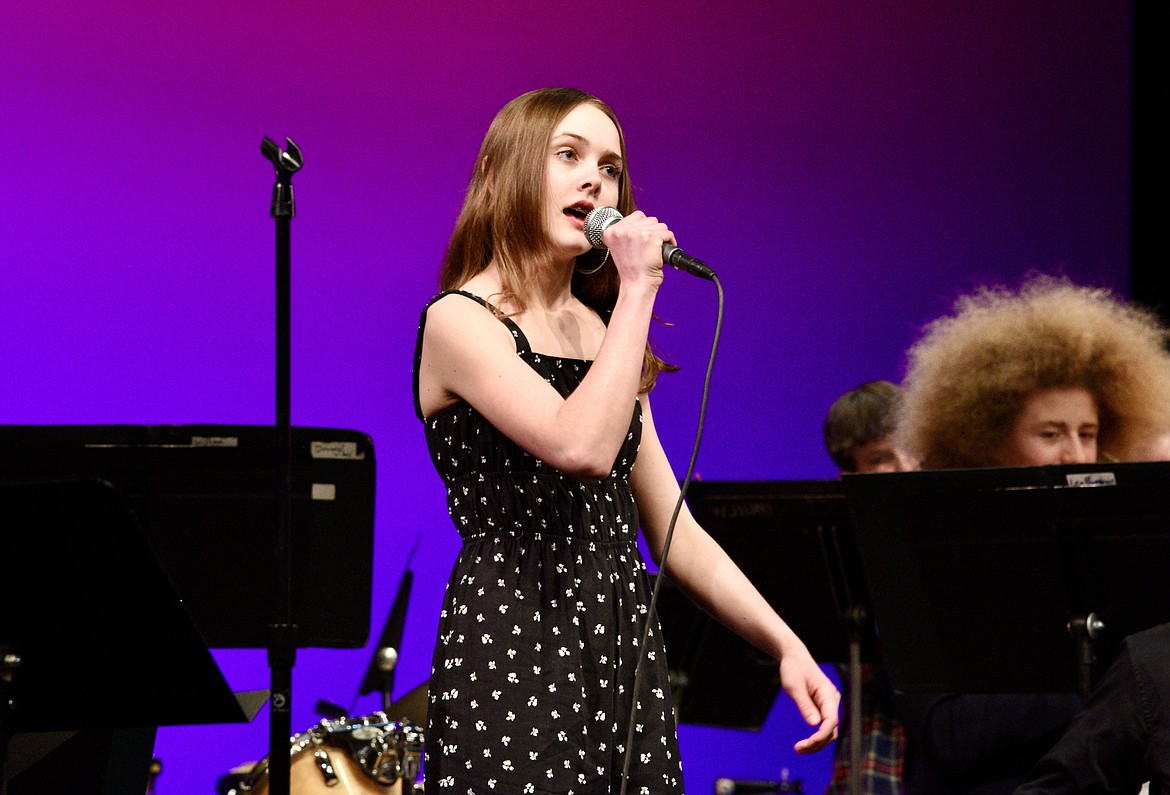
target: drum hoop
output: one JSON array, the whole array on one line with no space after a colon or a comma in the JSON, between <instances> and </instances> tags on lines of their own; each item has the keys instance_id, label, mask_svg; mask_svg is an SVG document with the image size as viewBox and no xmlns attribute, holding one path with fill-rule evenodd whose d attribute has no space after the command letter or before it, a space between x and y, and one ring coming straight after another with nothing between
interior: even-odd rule
<instances>
[{"instance_id":1,"label":"drum hoop","mask_svg":"<svg viewBox=\"0 0 1170 795\"><path fill-rule=\"evenodd\" d=\"M404 780L404 792L414 785L418 772L418 763L421 758L424 733L422 728L408 721L390 721L383 711L356 718L343 717L332 720L326 719L290 739L290 760L295 760L298 756L311 748L324 750L327 755L330 747L345 754L367 778L379 784L391 785ZM365 748L374 748L374 738L362 739L355 738L354 732L363 729L379 730L376 740L382 740L389 729L397 741L393 748L395 760L394 769L388 776L371 767L388 754L386 748L377 753L372 761L359 751ZM250 792L268 776L268 757L257 763L238 786L229 791L228 795L240 795Z\"/></svg>"}]
</instances>

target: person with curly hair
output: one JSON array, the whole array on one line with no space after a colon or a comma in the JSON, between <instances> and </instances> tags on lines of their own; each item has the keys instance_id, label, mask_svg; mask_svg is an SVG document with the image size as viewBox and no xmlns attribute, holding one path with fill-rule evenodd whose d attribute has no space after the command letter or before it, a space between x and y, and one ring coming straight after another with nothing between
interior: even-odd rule
<instances>
[{"instance_id":1,"label":"person with curly hair","mask_svg":"<svg viewBox=\"0 0 1170 795\"><path fill-rule=\"evenodd\" d=\"M927 469L1035 465L1100 460L1148 460L1153 447L1170 432L1170 355L1166 350L1168 332L1153 314L1121 300L1106 289L1082 287L1062 279L1041 276L1028 282L1018 291L986 287L957 301L954 313L929 323L921 339L910 349L899 438ZM1058 429L1035 419L1058 415L1072 423Z\"/></svg>"},{"instance_id":2,"label":"person with curly hair","mask_svg":"<svg viewBox=\"0 0 1170 795\"><path fill-rule=\"evenodd\" d=\"M1021 466L1143 460L1160 456L1170 430L1170 357L1165 346L1170 335L1153 314L1123 301L1108 290L1078 286L1067 280L1041 276L1026 282L1018 291L987 287L957 300L953 313L930 323L910 351L898 435L906 450L921 458L923 469ZM902 715L907 731L906 779L908 793L1009 793L1023 782L1030 768L1058 739L1081 705L1073 694L923 694L901 699Z\"/></svg>"}]
</instances>

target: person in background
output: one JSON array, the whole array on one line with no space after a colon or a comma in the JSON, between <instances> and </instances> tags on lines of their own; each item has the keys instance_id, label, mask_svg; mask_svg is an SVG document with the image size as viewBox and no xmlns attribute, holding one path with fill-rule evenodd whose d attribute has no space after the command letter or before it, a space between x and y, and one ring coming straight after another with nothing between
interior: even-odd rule
<instances>
[{"instance_id":1,"label":"person in background","mask_svg":"<svg viewBox=\"0 0 1170 795\"><path fill-rule=\"evenodd\" d=\"M830 407L823 425L823 436L826 449L841 473L871 473L908 471L916 468L916 462L896 444L894 432L901 398L901 388L888 381L875 379L841 395ZM860 671L861 723L859 754L861 769L855 774L861 776L860 791L869 795L901 795L903 788L902 774L905 740L903 728L896 714L893 691L879 663L863 663ZM852 768L849 672L841 670L843 682L841 731L835 748L832 775L825 791L827 795L847 795L851 792Z\"/></svg>"},{"instance_id":2,"label":"person in background","mask_svg":"<svg viewBox=\"0 0 1170 795\"><path fill-rule=\"evenodd\" d=\"M1040 276L1018 289L985 288L958 300L953 313L931 323L911 349L897 439L928 468L1001 467L1140 460L1170 431L1170 355L1166 351L1167 331L1154 316L1117 298L1108 290L1076 286L1066 280ZM907 733L906 784L909 793L1009 793L1022 783L1030 768L1055 742L1080 706L1074 694L920 695L901 699L901 712Z\"/></svg>"},{"instance_id":3,"label":"person in background","mask_svg":"<svg viewBox=\"0 0 1170 795\"><path fill-rule=\"evenodd\" d=\"M1127 637L1123 643L1121 653L1106 672L1063 736L1032 770L1026 783L1015 791L1015 795L1078 795L1082 793L1137 793L1145 782L1149 782L1149 795L1170 795L1170 624L1163 624Z\"/></svg>"},{"instance_id":4,"label":"person in background","mask_svg":"<svg viewBox=\"0 0 1170 795\"><path fill-rule=\"evenodd\" d=\"M1040 276L1029 281L1018 291L988 287L957 300L954 313L930 323L910 352L898 437L902 445L928 469L1055 464L1097 460L1116 461L1148 460L1170 434L1170 356L1166 348L1168 332L1153 314L1122 301L1109 290L1077 286L1066 280Z\"/></svg>"},{"instance_id":5,"label":"person in background","mask_svg":"<svg viewBox=\"0 0 1170 795\"><path fill-rule=\"evenodd\" d=\"M778 662L778 678L814 731L794 745L798 754L820 750L835 738L839 695L801 641L685 508L678 514L670 556L661 557L681 489L657 435L649 394L665 365L648 346L648 332L663 272L662 245L675 239L667 225L634 209L624 138L612 109L596 97L573 89L543 89L520 96L501 109L487 131L440 273L440 292L421 313L415 357L414 398L433 463L446 486L449 513L463 543L445 594L433 659L424 766L428 793L614 793L679 794L683 787L662 635L649 607L650 585L637 540L639 528L661 570L697 604ZM615 206L624 217L603 231L607 252L592 249L582 230L590 210Z\"/></svg>"},{"instance_id":6,"label":"person in background","mask_svg":"<svg viewBox=\"0 0 1170 795\"><path fill-rule=\"evenodd\" d=\"M890 381L874 380L863 384L841 395L830 407L823 425L823 436L826 449L841 473L866 473L907 471L917 468L917 463L895 443L894 433L901 395L901 389Z\"/></svg>"}]
</instances>

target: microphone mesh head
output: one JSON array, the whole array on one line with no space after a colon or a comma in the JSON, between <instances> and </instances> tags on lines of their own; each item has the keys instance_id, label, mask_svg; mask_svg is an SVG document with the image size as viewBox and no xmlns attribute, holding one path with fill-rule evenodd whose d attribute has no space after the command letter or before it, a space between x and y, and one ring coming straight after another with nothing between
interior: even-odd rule
<instances>
[{"instance_id":1,"label":"microphone mesh head","mask_svg":"<svg viewBox=\"0 0 1170 795\"><path fill-rule=\"evenodd\" d=\"M594 248L605 249L606 247L602 239L603 232L610 226L623 218L623 214L614 207L597 207L588 213L584 222L584 233L588 241Z\"/></svg>"}]
</instances>

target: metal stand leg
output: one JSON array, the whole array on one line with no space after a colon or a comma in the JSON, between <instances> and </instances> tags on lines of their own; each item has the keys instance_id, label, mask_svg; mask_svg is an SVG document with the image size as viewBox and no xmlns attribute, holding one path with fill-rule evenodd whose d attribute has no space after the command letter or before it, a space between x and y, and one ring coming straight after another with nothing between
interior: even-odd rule
<instances>
[{"instance_id":1,"label":"metal stand leg","mask_svg":"<svg viewBox=\"0 0 1170 795\"><path fill-rule=\"evenodd\" d=\"M1082 704L1087 700L1092 689L1092 667L1096 660L1093 644L1105 628L1104 622L1093 612L1084 617L1078 616L1069 621L1068 628L1076 643L1076 648L1078 672L1078 693Z\"/></svg>"},{"instance_id":2,"label":"metal stand leg","mask_svg":"<svg viewBox=\"0 0 1170 795\"><path fill-rule=\"evenodd\" d=\"M860 629L863 625L865 616L863 607L855 607L848 623L849 651L850 731L850 762L849 783L851 795L861 795L863 788L864 774L861 761L862 714L861 703L862 690Z\"/></svg>"}]
</instances>

